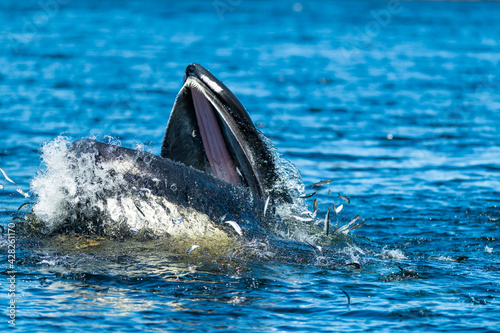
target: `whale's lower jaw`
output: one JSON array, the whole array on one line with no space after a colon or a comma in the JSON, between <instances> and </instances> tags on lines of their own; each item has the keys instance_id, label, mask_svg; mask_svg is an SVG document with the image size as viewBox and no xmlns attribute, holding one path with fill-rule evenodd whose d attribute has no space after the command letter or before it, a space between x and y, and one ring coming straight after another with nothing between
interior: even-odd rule
<instances>
[{"instance_id":1,"label":"whale's lower jaw","mask_svg":"<svg viewBox=\"0 0 500 333\"><path fill-rule=\"evenodd\" d=\"M188 208L174 204L162 197L158 197L147 193L142 194L140 200L133 195L109 198L104 202L97 203L102 207L102 213L108 218L112 225L120 225L125 227L132 233L147 231L157 235L164 235L168 237L181 237L200 238L204 237L217 238L225 238L229 236L214 224L208 215L198 212L192 208Z\"/></svg>"},{"instance_id":2,"label":"whale's lower jaw","mask_svg":"<svg viewBox=\"0 0 500 333\"><path fill-rule=\"evenodd\" d=\"M255 199L246 191L179 163L141 151L133 150L88 140L80 140L59 151L58 163L48 166L48 171L39 175L31 182L39 200L32 210L47 225L47 232L73 231L97 234L112 238L119 238L137 233L145 232L174 239L189 239L193 241L197 239L214 240L227 244L242 237L226 221L236 221L244 230L245 236L252 237L265 234L262 200Z\"/></svg>"}]
</instances>

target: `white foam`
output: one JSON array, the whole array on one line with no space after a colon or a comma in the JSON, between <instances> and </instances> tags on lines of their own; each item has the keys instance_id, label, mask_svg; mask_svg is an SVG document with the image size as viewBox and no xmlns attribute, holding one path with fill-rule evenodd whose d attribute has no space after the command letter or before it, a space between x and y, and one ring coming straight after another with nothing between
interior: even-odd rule
<instances>
[{"instance_id":1,"label":"white foam","mask_svg":"<svg viewBox=\"0 0 500 333\"><path fill-rule=\"evenodd\" d=\"M381 257L385 259L394 259L398 260L403 259L407 259L407 258L401 250L397 249L393 250L389 250L384 247L382 250L382 252L380 254Z\"/></svg>"},{"instance_id":2,"label":"white foam","mask_svg":"<svg viewBox=\"0 0 500 333\"><path fill-rule=\"evenodd\" d=\"M269 139L259 132L260 137L270 151L273 159L277 167L277 172L278 178L274 185L275 189L281 189L292 197L296 206L300 206L302 212L305 209L304 200L297 197L303 196L305 192L305 187L300 172L295 165L288 160L282 157Z\"/></svg>"},{"instance_id":3,"label":"white foam","mask_svg":"<svg viewBox=\"0 0 500 333\"><path fill-rule=\"evenodd\" d=\"M59 137L45 144L42 148L42 160L45 170L41 169L31 182L31 190L38 196L38 201L33 210L40 220L45 222L47 231L52 231L67 220L77 220L76 212L83 216L104 208L102 199L99 194L106 190L116 192L124 182L122 175L125 169L133 168L133 165L126 165L126 162L118 164L101 163L96 167L95 155L93 152L77 155L68 149L70 142L67 137ZM111 170L116 171L111 174Z\"/></svg>"},{"instance_id":4,"label":"white foam","mask_svg":"<svg viewBox=\"0 0 500 333\"><path fill-rule=\"evenodd\" d=\"M45 171L41 170L31 181L31 190L38 198L38 202L32 209L38 217L45 222L50 231L57 226L58 222L64 218L66 213L63 207L66 204L68 196L74 196L76 193L76 186L74 173L69 167L66 155L68 150L69 139L65 137L59 137L54 140L43 145L42 150L42 162L46 169Z\"/></svg>"},{"instance_id":5,"label":"white foam","mask_svg":"<svg viewBox=\"0 0 500 333\"><path fill-rule=\"evenodd\" d=\"M282 237L292 239L301 242L306 242L314 245L318 241L318 236L311 232L311 227L309 223L301 222L291 216L297 215L306 210L307 206L304 199L298 197L305 195L305 187L300 172L295 165L288 160L282 157L272 143L266 136L259 132L260 137L270 151L271 155L276 166L277 178L273 186L277 193L287 193L293 201L290 203L283 202L275 207L277 215L281 217L283 222L275 224L275 233ZM282 226L286 224L286 229Z\"/></svg>"},{"instance_id":6,"label":"white foam","mask_svg":"<svg viewBox=\"0 0 500 333\"><path fill-rule=\"evenodd\" d=\"M456 261L456 260L449 256L444 256L442 255L434 258L435 260L444 261Z\"/></svg>"}]
</instances>

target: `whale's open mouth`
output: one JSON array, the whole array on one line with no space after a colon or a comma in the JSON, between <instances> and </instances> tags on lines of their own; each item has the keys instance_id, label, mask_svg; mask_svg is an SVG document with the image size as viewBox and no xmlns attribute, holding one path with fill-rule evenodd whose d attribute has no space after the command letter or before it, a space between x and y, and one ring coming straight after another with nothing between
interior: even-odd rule
<instances>
[{"instance_id":1,"label":"whale's open mouth","mask_svg":"<svg viewBox=\"0 0 500 333\"><path fill-rule=\"evenodd\" d=\"M186 81L186 86L189 87L193 102L196 119L204 150L212 171L215 176L225 181L234 185L240 185L245 180L240 178L241 172L235 157L234 150L232 149L233 153L230 152L223 135L222 130L224 123L219 116L224 107L214 95L199 82L192 77L188 77ZM235 138L234 134L231 132L229 137ZM192 134L196 135L196 131Z\"/></svg>"},{"instance_id":2,"label":"whale's open mouth","mask_svg":"<svg viewBox=\"0 0 500 333\"><path fill-rule=\"evenodd\" d=\"M274 173L272 158L258 131L253 124L245 109L231 91L202 66L195 64L191 64L186 68L184 84L177 96L167 127L162 147L161 156L183 163L205 172L236 186L247 187L260 197L264 197L266 186L274 180L268 176Z\"/></svg>"}]
</instances>

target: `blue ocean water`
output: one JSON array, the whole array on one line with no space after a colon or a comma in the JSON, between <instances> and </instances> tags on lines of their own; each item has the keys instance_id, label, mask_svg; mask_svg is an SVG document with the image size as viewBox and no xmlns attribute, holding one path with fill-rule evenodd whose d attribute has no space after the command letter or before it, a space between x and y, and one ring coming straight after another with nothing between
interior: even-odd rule
<instances>
[{"instance_id":1,"label":"blue ocean water","mask_svg":"<svg viewBox=\"0 0 500 333\"><path fill-rule=\"evenodd\" d=\"M61 134L74 139L93 136L101 140L118 140L128 148L142 143L158 154L168 116L188 62L198 62L215 74L239 97L262 132L273 141L281 154L298 166L307 187L323 178L335 181L317 193L321 215L331 203L340 203L337 192L349 195L351 200L338 218L345 222L358 213L365 224L349 237L364 250L348 255L341 253L335 265L267 260L229 261L219 258L209 261L178 260L157 249L140 243L119 243L116 252L66 251L16 235L15 286L16 314L14 327L8 321L10 279L6 234L2 238L1 327L35 332L142 331L396 331L500 331L500 197L500 112L500 2L267 1L200 1L165 3L150 1L19 1L9 0L0 2L0 167L18 184L12 184L0 176L0 220L5 229L14 217L23 215L16 209L27 200L15 190L30 191L30 181L40 168L40 147Z\"/></svg>"}]
</instances>

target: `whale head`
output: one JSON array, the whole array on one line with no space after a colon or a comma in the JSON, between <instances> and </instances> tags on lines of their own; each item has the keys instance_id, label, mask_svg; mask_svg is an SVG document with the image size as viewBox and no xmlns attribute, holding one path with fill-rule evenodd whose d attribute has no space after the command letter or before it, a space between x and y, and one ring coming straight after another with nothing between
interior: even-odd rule
<instances>
[{"instance_id":1,"label":"whale head","mask_svg":"<svg viewBox=\"0 0 500 333\"><path fill-rule=\"evenodd\" d=\"M264 141L263 136L255 127L246 110L235 95L220 81L201 65L192 63L185 69L184 83L176 98L166 129L160 156L185 164L236 186L249 189L254 196L263 199L272 189L277 179L276 172L277 168L275 160L268 144Z\"/></svg>"}]
</instances>

